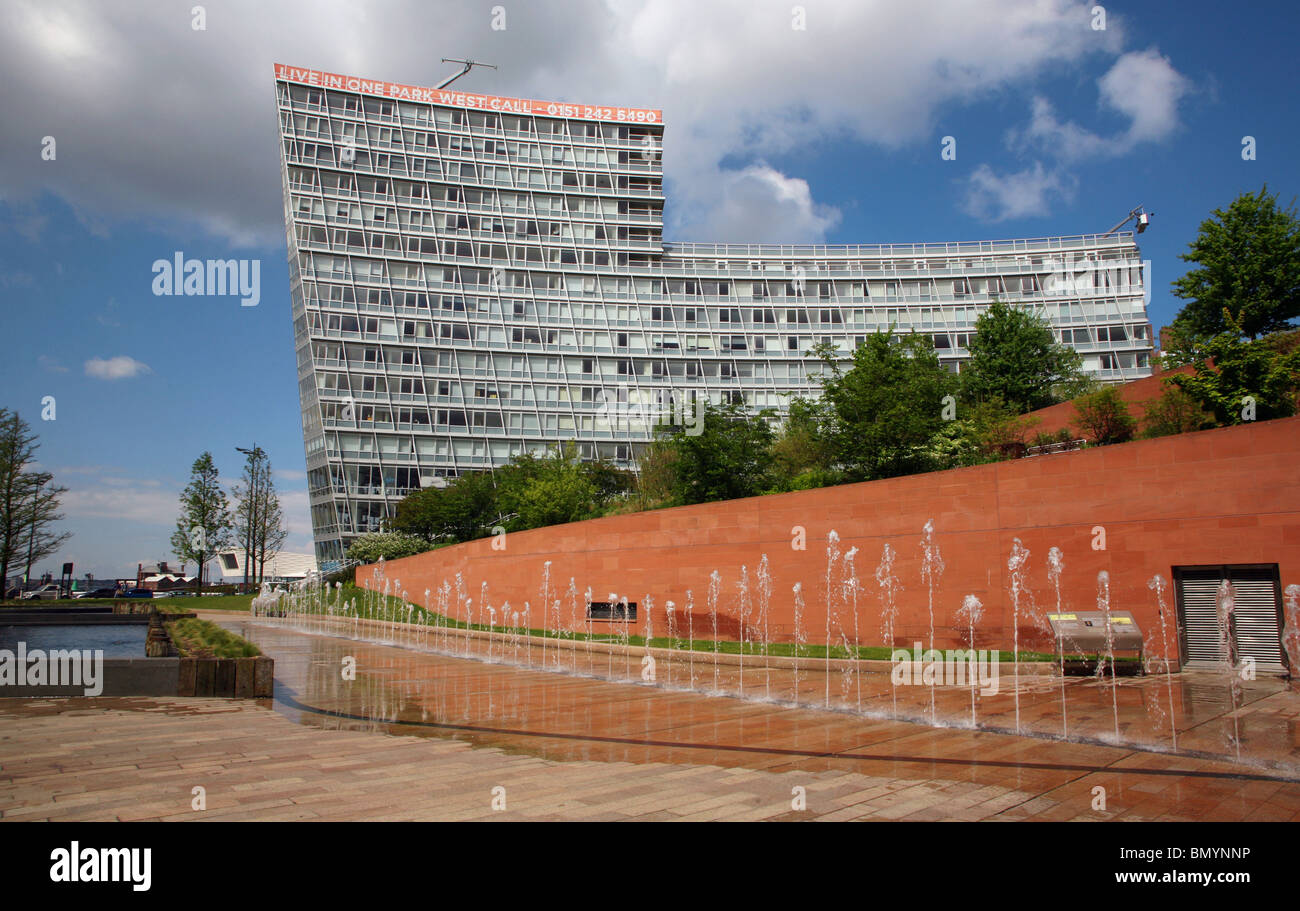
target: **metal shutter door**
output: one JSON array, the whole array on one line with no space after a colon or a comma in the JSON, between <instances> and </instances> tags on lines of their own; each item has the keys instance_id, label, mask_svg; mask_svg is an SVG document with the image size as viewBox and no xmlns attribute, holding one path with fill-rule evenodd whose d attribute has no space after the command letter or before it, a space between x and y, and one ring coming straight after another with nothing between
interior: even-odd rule
<instances>
[{"instance_id":1,"label":"metal shutter door","mask_svg":"<svg viewBox=\"0 0 1300 911\"><path fill-rule=\"evenodd\" d=\"M1187 666L1191 669L1220 669L1224 658L1220 650L1216 608L1217 590L1222 578L1217 570L1184 571L1179 580L1179 596L1183 611L1184 633L1187 645Z\"/></svg>"},{"instance_id":2,"label":"metal shutter door","mask_svg":"<svg viewBox=\"0 0 1300 911\"><path fill-rule=\"evenodd\" d=\"M1230 570L1229 575L1236 593L1234 616L1238 658L1253 657L1258 670L1275 673L1284 672L1277 607L1277 591L1272 574L1264 570Z\"/></svg>"}]
</instances>

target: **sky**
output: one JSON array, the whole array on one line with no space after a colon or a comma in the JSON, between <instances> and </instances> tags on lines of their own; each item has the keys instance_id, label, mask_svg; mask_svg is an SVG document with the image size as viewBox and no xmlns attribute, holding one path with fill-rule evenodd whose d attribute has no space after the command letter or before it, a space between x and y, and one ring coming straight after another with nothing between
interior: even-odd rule
<instances>
[{"instance_id":1,"label":"sky","mask_svg":"<svg viewBox=\"0 0 1300 911\"><path fill-rule=\"evenodd\" d=\"M39 463L62 485L67 546L36 569L56 573L65 560L99 578L134 575L136 563L169 559L180 494L195 458L209 450L228 483L241 471L237 445L267 450L288 518L287 552L312 551L290 310L273 75L274 62L430 86L456 71L442 56L491 62L455 83L470 92L664 110L665 236L668 241L868 243L983 240L1106 232L1139 204L1153 215L1140 247L1152 266L1150 318L1158 330L1181 307L1169 284L1189 268L1180 258L1211 211L1265 185L1286 205L1300 193L1300 130L1294 106L1300 12L1288 2L1072 2L1068 0L660 0L297 2L96 2L7 0L0 9L0 406L17 410L40 437ZM259 264L260 295L254 307L233 296L154 295L152 263L179 253L199 259L245 259Z\"/></svg>"}]
</instances>

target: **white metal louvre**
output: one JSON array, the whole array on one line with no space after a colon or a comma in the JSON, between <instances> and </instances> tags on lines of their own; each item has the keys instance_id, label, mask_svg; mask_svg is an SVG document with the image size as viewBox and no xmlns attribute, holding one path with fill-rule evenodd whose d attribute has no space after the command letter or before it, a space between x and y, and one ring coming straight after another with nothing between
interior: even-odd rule
<instances>
[{"instance_id":1,"label":"white metal louvre","mask_svg":"<svg viewBox=\"0 0 1300 911\"><path fill-rule=\"evenodd\" d=\"M1220 649L1216 609L1217 590L1222 580L1221 574L1217 570L1185 571L1179 579L1179 596L1183 611L1183 625L1187 646L1188 668L1218 668L1224 659Z\"/></svg>"},{"instance_id":2,"label":"white metal louvre","mask_svg":"<svg viewBox=\"0 0 1300 911\"><path fill-rule=\"evenodd\" d=\"M1281 652L1277 586L1274 573L1268 569L1224 568L1185 570L1179 576L1178 590L1189 669L1220 669L1225 656L1221 653L1218 630L1217 611L1218 589L1226 577L1231 583L1234 591L1234 636L1238 661L1248 657L1254 659L1257 671L1265 673L1282 673L1286 670Z\"/></svg>"},{"instance_id":3,"label":"white metal louvre","mask_svg":"<svg viewBox=\"0 0 1300 911\"><path fill-rule=\"evenodd\" d=\"M1258 671L1281 672L1285 670L1281 650L1277 608L1277 590L1272 574L1265 570L1234 570L1229 574L1236 593L1234 615L1238 658L1254 657Z\"/></svg>"}]
</instances>

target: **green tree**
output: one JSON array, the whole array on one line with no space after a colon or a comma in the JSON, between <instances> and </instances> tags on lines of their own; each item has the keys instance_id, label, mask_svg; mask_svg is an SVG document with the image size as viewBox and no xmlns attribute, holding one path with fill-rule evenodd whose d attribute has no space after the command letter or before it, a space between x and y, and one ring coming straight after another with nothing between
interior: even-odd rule
<instances>
[{"instance_id":1,"label":"green tree","mask_svg":"<svg viewBox=\"0 0 1300 911\"><path fill-rule=\"evenodd\" d=\"M654 439L638 456L636 480L632 501L638 510L646 510L670 503L673 493L677 452L670 439Z\"/></svg>"},{"instance_id":2,"label":"green tree","mask_svg":"<svg viewBox=\"0 0 1300 911\"><path fill-rule=\"evenodd\" d=\"M698 421L699 433L692 436L685 427L676 427L668 432L668 441L674 451L672 490L675 503L690 504L758 495L765 488L770 460L769 449L773 437L769 422L770 412L751 416L739 402L718 406L708 403L704 408L702 418Z\"/></svg>"},{"instance_id":3,"label":"green tree","mask_svg":"<svg viewBox=\"0 0 1300 911\"><path fill-rule=\"evenodd\" d=\"M1217 208L1201 225L1199 235L1181 259L1198 265L1173 283L1173 294L1188 301L1173 322L1200 337L1219 335L1230 328L1223 315L1226 310L1234 316L1234 329L1251 338L1289 327L1289 321L1300 315L1300 222L1293 207L1279 208L1276 194L1268 195L1266 185L1256 194L1248 193L1238 196L1225 211Z\"/></svg>"},{"instance_id":4,"label":"green tree","mask_svg":"<svg viewBox=\"0 0 1300 911\"><path fill-rule=\"evenodd\" d=\"M260 505L257 510L257 520L254 528L256 545L254 552L257 559L259 586L264 579L266 563L277 556L287 537L288 532L285 526L282 506L274 485L271 464L267 458L260 493Z\"/></svg>"},{"instance_id":5,"label":"green tree","mask_svg":"<svg viewBox=\"0 0 1300 911\"><path fill-rule=\"evenodd\" d=\"M275 489L270 461L265 451L255 445L252 450L240 450L246 457L243 476L234 490L235 502L233 535L246 551L244 587L261 585L266 562L277 554L287 536L281 504Z\"/></svg>"},{"instance_id":6,"label":"green tree","mask_svg":"<svg viewBox=\"0 0 1300 911\"><path fill-rule=\"evenodd\" d=\"M512 531L586 518L613 503L624 500L636 485L635 475L604 462L581 462L574 445L565 445L545 457L524 453L491 472L467 473L456 478L442 488L427 488L411 493L398 504L392 527L399 532L419 537L428 543L471 540L489 535L496 526Z\"/></svg>"},{"instance_id":7,"label":"green tree","mask_svg":"<svg viewBox=\"0 0 1300 911\"><path fill-rule=\"evenodd\" d=\"M397 506L393 527L396 531L418 537L430 545L442 540L466 541L487 535L501 517L498 509L496 482L489 472L471 472L452 479L445 488L429 487L409 494Z\"/></svg>"},{"instance_id":8,"label":"green tree","mask_svg":"<svg viewBox=\"0 0 1300 911\"><path fill-rule=\"evenodd\" d=\"M25 566L25 578L30 577L32 565L57 552L71 535L54 531L54 525L63 519L59 512L60 498L67 489L54 485L51 473L31 470L36 463L37 437L16 411L0 407L0 590L7 587L10 570L21 564Z\"/></svg>"},{"instance_id":9,"label":"green tree","mask_svg":"<svg viewBox=\"0 0 1300 911\"><path fill-rule=\"evenodd\" d=\"M977 403L998 398L1010 409L1022 413L1042 408L1084 393L1087 380L1081 369L1081 357L1074 350L1059 343L1046 320L1029 309L1013 306L994 299L991 305L977 318L969 346L971 357L961 373L964 396Z\"/></svg>"},{"instance_id":10,"label":"green tree","mask_svg":"<svg viewBox=\"0 0 1300 911\"><path fill-rule=\"evenodd\" d=\"M171 541L173 551L181 560L194 561L198 569L195 576L195 592L199 593L202 583L203 567L210 558L230 544L233 524L227 497L219 482L218 471L209 452L204 452L192 465L190 482L180 496L180 512Z\"/></svg>"},{"instance_id":11,"label":"green tree","mask_svg":"<svg viewBox=\"0 0 1300 911\"><path fill-rule=\"evenodd\" d=\"M531 479L526 485L519 506L518 525L524 528L535 528L576 521L590 516L597 507L598 491L581 466L575 463L556 467L539 477Z\"/></svg>"},{"instance_id":12,"label":"green tree","mask_svg":"<svg viewBox=\"0 0 1300 911\"><path fill-rule=\"evenodd\" d=\"M934 452L935 438L944 425L944 398L955 393L958 379L940 364L929 337L913 334L898 336L891 330L875 333L854 351L852 367L844 373L835 354L827 345L816 346L811 354L823 362L822 389L829 407L829 424L824 431L837 463L848 480L869 480L932 470L936 465Z\"/></svg>"},{"instance_id":13,"label":"green tree","mask_svg":"<svg viewBox=\"0 0 1300 911\"><path fill-rule=\"evenodd\" d=\"M53 476L47 472L35 472L24 475L25 483L22 488L19 549L24 559L24 579L30 580L34 565L57 552L71 537L71 533L55 531L54 526L64 518L59 512L60 498L68 489L53 484ZM26 541L25 546L22 539L25 535Z\"/></svg>"},{"instance_id":14,"label":"green tree","mask_svg":"<svg viewBox=\"0 0 1300 911\"><path fill-rule=\"evenodd\" d=\"M242 591L258 584L254 555L257 551L255 538L257 522L257 512L260 502L261 477L264 470L265 452L256 444L252 450L239 449L246 457L243 475L232 491L235 501L233 516L233 534L244 550Z\"/></svg>"},{"instance_id":15,"label":"green tree","mask_svg":"<svg viewBox=\"0 0 1300 911\"><path fill-rule=\"evenodd\" d=\"M1166 371L1191 364L1206 357L1205 346L1208 338L1195 332L1186 324L1175 321L1169 324L1161 333L1161 348L1159 359L1161 368Z\"/></svg>"},{"instance_id":16,"label":"green tree","mask_svg":"<svg viewBox=\"0 0 1300 911\"><path fill-rule=\"evenodd\" d=\"M1203 409L1200 404L1185 391L1171 383L1159 397L1146 402L1141 434L1142 438L1153 438L1202 430L1214 425L1214 416Z\"/></svg>"},{"instance_id":17,"label":"green tree","mask_svg":"<svg viewBox=\"0 0 1300 911\"><path fill-rule=\"evenodd\" d=\"M1075 406L1078 413L1074 423L1096 444L1103 445L1128 441L1133 439L1136 423L1127 406L1115 387L1110 386L1076 399Z\"/></svg>"},{"instance_id":18,"label":"green tree","mask_svg":"<svg viewBox=\"0 0 1300 911\"><path fill-rule=\"evenodd\" d=\"M513 458L510 463L494 470L492 477L495 490L493 510L494 524L498 524L510 531L521 530L524 526L519 518L523 511L529 483L543 477L555 470L557 463L567 460L567 454L562 452L541 456L530 453L523 453Z\"/></svg>"},{"instance_id":19,"label":"green tree","mask_svg":"<svg viewBox=\"0 0 1300 911\"><path fill-rule=\"evenodd\" d=\"M1006 406L997 396L978 402L969 411L969 416L965 421L976 444L976 454L970 464L1019 458L1040 434L1037 429L1041 422L1040 418L1022 414Z\"/></svg>"},{"instance_id":20,"label":"green tree","mask_svg":"<svg viewBox=\"0 0 1300 911\"><path fill-rule=\"evenodd\" d=\"M29 486L28 466L33 463L38 446L36 436L16 411L0 407L0 587L7 587L9 570L18 563L25 551L21 550L24 506L29 497Z\"/></svg>"},{"instance_id":21,"label":"green tree","mask_svg":"<svg viewBox=\"0 0 1300 911\"><path fill-rule=\"evenodd\" d=\"M628 497L636 487L636 477L633 472L618 468L603 460L579 463L582 474L595 490L596 502L602 506L609 506Z\"/></svg>"},{"instance_id":22,"label":"green tree","mask_svg":"<svg viewBox=\"0 0 1300 911\"><path fill-rule=\"evenodd\" d=\"M795 396L790 402L785 419L771 447L773 489L777 491L807 489L836 483L839 475L834 468L834 451L824 431L829 422L829 407L824 400L810 400Z\"/></svg>"},{"instance_id":23,"label":"green tree","mask_svg":"<svg viewBox=\"0 0 1300 911\"><path fill-rule=\"evenodd\" d=\"M375 532L360 535L353 539L348 548L348 558L364 564L375 563L380 559L393 560L418 554L429 550L428 544L420 538L395 532Z\"/></svg>"},{"instance_id":24,"label":"green tree","mask_svg":"<svg viewBox=\"0 0 1300 911\"><path fill-rule=\"evenodd\" d=\"M1270 344L1268 339L1244 342L1242 326L1225 310L1225 331L1212 337L1199 346L1193 364L1195 373L1172 376L1169 381L1184 392L1202 408L1212 414L1219 426L1289 416L1296 413L1297 393L1300 389L1300 349Z\"/></svg>"}]
</instances>

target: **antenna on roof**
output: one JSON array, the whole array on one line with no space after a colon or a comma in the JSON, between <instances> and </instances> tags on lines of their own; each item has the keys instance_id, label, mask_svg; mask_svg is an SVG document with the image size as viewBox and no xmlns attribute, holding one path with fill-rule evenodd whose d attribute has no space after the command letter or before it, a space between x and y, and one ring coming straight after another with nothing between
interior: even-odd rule
<instances>
[{"instance_id":1,"label":"antenna on roof","mask_svg":"<svg viewBox=\"0 0 1300 911\"><path fill-rule=\"evenodd\" d=\"M463 64L463 69L459 72L439 84L435 88L440 89L445 88L457 79L466 74L475 66L497 69L495 65L486 64L470 60L464 60L453 58L442 58L442 62L451 62Z\"/></svg>"}]
</instances>

